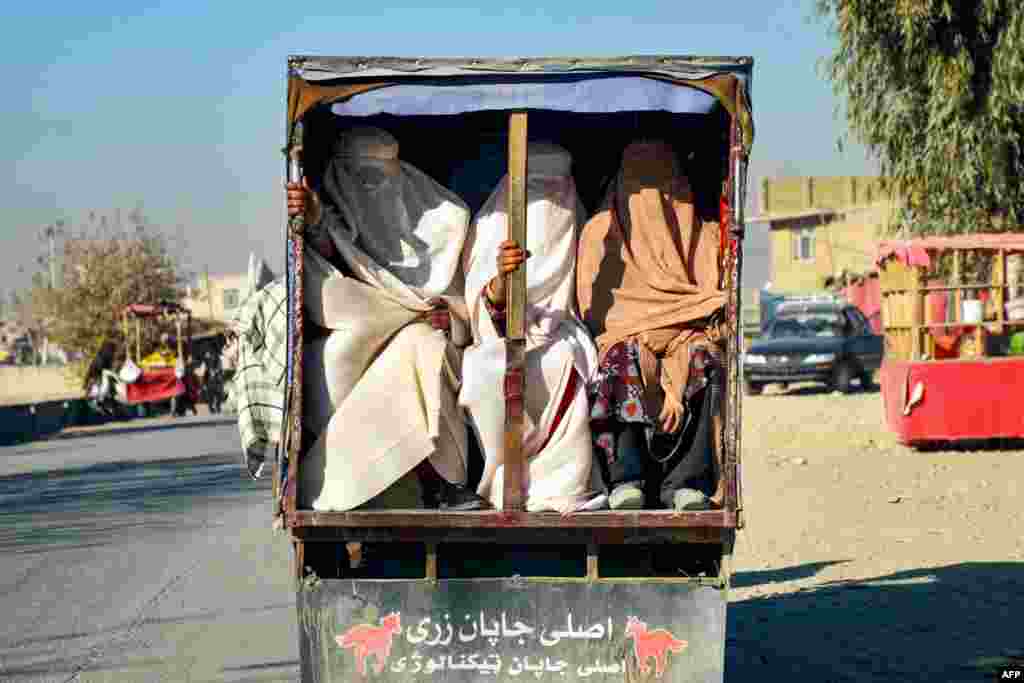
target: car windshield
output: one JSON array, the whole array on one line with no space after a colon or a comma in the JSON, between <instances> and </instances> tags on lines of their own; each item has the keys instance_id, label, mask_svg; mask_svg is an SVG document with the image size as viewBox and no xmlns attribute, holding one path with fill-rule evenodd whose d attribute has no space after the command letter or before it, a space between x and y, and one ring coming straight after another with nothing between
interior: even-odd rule
<instances>
[{"instance_id":1,"label":"car windshield","mask_svg":"<svg viewBox=\"0 0 1024 683\"><path fill-rule=\"evenodd\" d=\"M768 336L772 338L796 338L835 337L842 336L843 328L838 316L817 314L780 318L776 320L769 330Z\"/></svg>"}]
</instances>

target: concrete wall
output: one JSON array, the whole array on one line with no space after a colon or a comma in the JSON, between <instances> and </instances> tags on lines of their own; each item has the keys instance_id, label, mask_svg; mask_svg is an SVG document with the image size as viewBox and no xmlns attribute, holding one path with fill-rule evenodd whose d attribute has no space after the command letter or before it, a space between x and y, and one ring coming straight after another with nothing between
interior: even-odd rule
<instances>
[{"instance_id":1,"label":"concrete wall","mask_svg":"<svg viewBox=\"0 0 1024 683\"><path fill-rule=\"evenodd\" d=\"M843 212L830 221L820 221L816 218L773 222L772 237L772 290L787 293L805 292L822 289L826 277L845 270L858 273L872 270L878 240L888 230L893 214L893 203L883 202L870 207ZM808 260L796 259L794 234L806 227L813 227L815 244L812 258Z\"/></svg>"},{"instance_id":2,"label":"concrete wall","mask_svg":"<svg viewBox=\"0 0 1024 683\"><path fill-rule=\"evenodd\" d=\"M191 291L191 296L183 300L183 305L187 307L195 318L225 322L229 321L237 311L237 307L241 302L247 291L247 274L232 274L230 275L210 275L208 282L205 277L201 279L202 288Z\"/></svg>"},{"instance_id":3,"label":"concrete wall","mask_svg":"<svg viewBox=\"0 0 1024 683\"><path fill-rule=\"evenodd\" d=\"M827 176L823 177L803 177L763 178L760 196L760 210L762 214L783 214L823 208L835 209L874 204L889 198L881 191L881 181L878 177L856 176Z\"/></svg>"},{"instance_id":4,"label":"concrete wall","mask_svg":"<svg viewBox=\"0 0 1024 683\"><path fill-rule=\"evenodd\" d=\"M82 395L80 385L69 378L64 367L0 366L0 406L77 397Z\"/></svg>"}]
</instances>

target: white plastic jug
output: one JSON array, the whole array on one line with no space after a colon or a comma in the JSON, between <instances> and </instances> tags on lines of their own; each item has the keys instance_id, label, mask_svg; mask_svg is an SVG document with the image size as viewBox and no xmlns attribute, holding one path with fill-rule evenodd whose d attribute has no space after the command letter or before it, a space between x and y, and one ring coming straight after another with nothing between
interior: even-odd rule
<instances>
[{"instance_id":1,"label":"white plastic jug","mask_svg":"<svg viewBox=\"0 0 1024 683\"><path fill-rule=\"evenodd\" d=\"M983 302L979 300L966 300L962 302L962 319L964 323L970 324L974 324L982 322L983 316Z\"/></svg>"}]
</instances>

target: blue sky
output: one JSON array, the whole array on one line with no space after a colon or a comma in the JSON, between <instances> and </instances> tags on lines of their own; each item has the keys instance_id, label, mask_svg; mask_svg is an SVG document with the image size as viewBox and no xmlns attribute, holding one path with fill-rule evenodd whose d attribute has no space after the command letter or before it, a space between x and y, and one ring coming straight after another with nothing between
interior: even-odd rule
<instances>
[{"instance_id":1,"label":"blue sky","mask_svg":"<svg viewBox=\"0 0 1024 683\"><path fill-rule=\"evenodd\" d=\"M735 0L728 2L566 0L481 9L473 3L426 4L380 0L345 9L350 3L307 0L301 3L175 1L155 3L102 0L82 3L6 3L0 14L0 77L7 93L0 102L0 208L0 289L23 285L39 244L34 237L40 226L59 218L76 223L91 209L129 208L141 202L151 220L184 239L187 267L215 272L243 272L250 250L266 256L273 267L279 267L284 208L280 151L283 139L285 59L290 54L433 56L530 56L664 54L749 55L755 57L754 98L757 135L752 160L752 175L871 174L875 167L857 146L838 153L835 142L846 126L833 115L837 101L815 65L833 49L824 26L812 19L813 0Z\"/></svg>"}]
</instances>

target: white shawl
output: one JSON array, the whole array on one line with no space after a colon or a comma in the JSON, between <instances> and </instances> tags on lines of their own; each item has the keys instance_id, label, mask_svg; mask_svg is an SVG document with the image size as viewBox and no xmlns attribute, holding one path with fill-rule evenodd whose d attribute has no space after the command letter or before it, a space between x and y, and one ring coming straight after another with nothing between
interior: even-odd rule
<instances>
[{"instance_id":1,"label":"white shawl","mask_svg":"<svg viewBox=\"0 0 1024 683\"><path fill-rule=\"evenodd\" d=\"M557 509L565 512L576 507L590 489L592 451L586 407L585 383L597 368L597 351L576 311L575 292L576 233L584 217L570 172L571 157L559 147L534 143L529 146L527 190L527 273L526 344L527 352L524 447L529 463L528 510ZM506 359L506 342L496 331L482 297L485 285L498 273L496 261L500 244L507 238L507 181L506 177L482 208L471 229L464 255L467 301L474 345L466 350L463 362L463 387L458 401L469 409L485 450L486 466L479 491L500 506L504 402L502 390ZM553 436L550 430L574 367L581 377L573 405Z\"/></svg>"},{"instance_id":2,"label":"white shawl","mask_svg":"<svg viewBox=\"0 0 1024 683\"><path fill-rule=\"evenodd\" d=\"M344 137L324 179L324 190L338 210L335 215L325 206L325 227L356 279L344 277L321 258L307 260L305 305L312 322L333 331L327 338L312 343L305 369L307 428L320 435L301 466L300 501L316 510L348 510L367 502L428 457L442 476L457 483L465 480L465 422L454 400L458 385L459 355L442 333L429 327L421 318L443 301L453 310L452 341L457 344L468 335L458 316L463 309L459 264L469 222L469 211L456 196L415 168L397 159L397 142L379 129L355 129Z\"/></svg>"}]
</instances>

